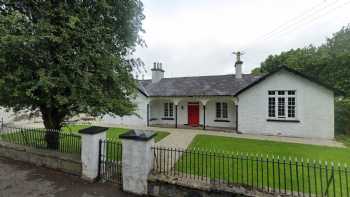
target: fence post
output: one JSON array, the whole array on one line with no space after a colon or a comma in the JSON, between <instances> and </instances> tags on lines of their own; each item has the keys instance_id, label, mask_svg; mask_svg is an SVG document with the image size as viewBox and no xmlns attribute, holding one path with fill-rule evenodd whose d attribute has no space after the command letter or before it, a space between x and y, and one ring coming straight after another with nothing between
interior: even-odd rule
<instances>
[{"instance_id":1,"label":"fence post","mask_svg":"<svg viewBox=\"0 0 350 197\"><path fill-rule=\"evenodd\" d=\"M81 150L82 172L82 178L86 180L93 181L98 177L99 161L99 141L101 140L105 140L106 138L106 131L109 129L105 127L101 127L93 126L92 127L86 128L79 131L81 135Z\"/></svg>"},{"instance_id":2,"label":"fence post","mask_svg":"<svg viewBox=\"0 0 350 197\"><path fill-rule=\"evenodd\" d=\"M123 190L125 191L141 195L146 195L148 191L148 187L147 182L148 176L151 171L153 167L153 163L154 155L152 149L153 144L154 146L154 137L156 134L155 132L138 130L131 130L119 136L122 141L122 168Z\"/></svg>"}]
</instances>

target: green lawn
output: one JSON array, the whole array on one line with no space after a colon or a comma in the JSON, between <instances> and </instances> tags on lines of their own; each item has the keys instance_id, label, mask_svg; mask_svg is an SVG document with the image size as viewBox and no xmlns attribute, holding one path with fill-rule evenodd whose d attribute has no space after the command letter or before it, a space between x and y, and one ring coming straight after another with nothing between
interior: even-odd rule
<instances>
[{"instance_id":1,"label":"green lawn","mask_svg":"<svg viewBox=\"0 0 350 197\"><path fill-rule=\"evenodd\" d=\"M22 145L30 146L32 147L46 149L47 147L47 143L45 139L45 129L18 129L14 132L6 133L0 135L0 139L9 142ZM59 152L80 154L81 149L81 139L78 133L79 130L90 126L88 125L69 125L62 128L63 132L58 133L60 141L58 149ZM127 131L129 129L119 128L109 128L107 132L107 139L112 140L115 142L119 142L119 135ZM158 131L154 141L158 142L169 134L168 132L164 132ZM110 150L111 148L107 149Z\"/></svg>"},{"instance_id":2,"label":"green lawn","mask_svg":"<svg viewBox=\"0 0 350 197\"><path fill-rule=\"evenodd\" d=\"M257 140L204 135L197 135L194 139L189 147L187 152L183 153L181 157L176 164L175 169L186 174L191 174L200 178L203 176L213 180L217 180L224 182L237 183L250 186L262 188L278 188L295 191L299 190L300 193L311 193L320 195L321 190L324 194L327 190L327 184L329 194L339 196L346 194L346 189L350 187L350 171L344 172L344 163L350 164L350 148L337 148L320 146ZM325 170L324 161L335 161L334 171L332 171L332 164L328 162L327 170ZM319 159L323 161L322 166L318 164ZM341 168L338 168L338 163L342 164ZM304 164L299 163L303 158ZM274 162L271 161L274 154ZM332 179L332 173L334 173L334 179ZM310 162L307 162L309 158Z\"/></svg>"},{"instance_id":3,"label":"green lawn","mask_svg":"<svg viewBox=\"0 0 350 197\"><path fill-rule=\"evenodd\" d=\"M107 132L107 139L110 139L115 141L119 141L119 135L120 135L125 132L129 130L128 129L122 128L109 128ZM68 125L62 128L62 130L66 132L75 133L76 133L81 129L89 127L91 125ZM170 133L163 131L157 131L156 134L155 138L155 142L157 142L161 140L170 134Z\"/></svg>"},{"instance_id":4,"label":"green lawn","mask_svg":"<svg viewBox=\"0 0 350 197\"><path fill-rule=\"evenodd\" d=\"M257 154L281 156L303 159L329 161L333 161L337 163L345 163L350 164L350 148L339 148L322 146L302 144L292 143L278 142L262 140L257 140L237 138L203 135L197 135L191 143L190 148L197 148L209 150L217 150L234 153L238 152L241 153L249 153Z\"/></svg>"},{"instance_id":5,"label":"green lawn","mask_svg":"<svg viewBox=\"0 0 350 197\"><path fill-rule=\"evenodd\" d=\"M345 135L343 134L339 134L341 135L336 135L336 141L343 143L343 144L349 148L350 148L350 136L349 134Z\"/></svg>"},{"instance_id":6,"label":"green lawn","mask_svg":"<svg viewBox=\"0 0 350 197\"><path fill-rule=\"evenodd\" d=\"M0 139L11 143L29 146L36 148L46 149L47 147L47 143L45 139L45 134L46 134L44 129L16 129L16 130L9 133L2 134L0 135ZM80 153L81 149L81 138L79 135L61 132L56 134L58 135L60 140L58 150L59 152L70 153Z\"/></svg>"}]
</instances>

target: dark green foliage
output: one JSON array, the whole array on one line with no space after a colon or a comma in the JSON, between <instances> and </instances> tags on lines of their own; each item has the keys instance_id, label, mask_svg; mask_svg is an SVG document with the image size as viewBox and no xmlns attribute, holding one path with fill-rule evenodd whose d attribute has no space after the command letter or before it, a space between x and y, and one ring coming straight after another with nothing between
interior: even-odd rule
<instances>
[{"instance_id":1,"label":"dark green foliage","mask_svg":"<svg viewBox=\"0 0 350 197\"><path fill-rule=\"evenodd\" d=\"M344 27L343 28L326 41L323 45L316 47L311 45L304 48L292 49L277 55L269 55L266 60L262 62L260 67L253 70L252 74L262 74L267 73L275 69L282 64L302 72L329 85L345 92L345 100L335 100L335 122L336 132L341 133L349 132L350 124L349 126L350 118L350 107L348 98L350 95L350 26Z\"/></svg>"},{"instance_id":2,"label":"dark green foliage","mask_svg":"<svg viewBox=\"0 0 350 197\"><path fill-rule=\"evenodd\" d=\"M348 99L343 99L345 100L336 101L335 108L335 129L337 133L342 134L350 134L350 100Z\"/></svg>"},{"instance_id":3,"label":"dark green foliage","mask_svg":"<svg viewBox=\"0 0 350 197\"><path fill-rule=\"evenodd\" d=\"M5 107L12 108L16 111L27 109L33 111L40 110L46 128L59 129L62 125L62 121L68 117L81 113L85 113L93 115L101 115L109 113L117 115L124 115L131 114L134 109L131 99L135 93L136 84L131 74L140 64L140 60L129 59L137 45L143 45L143 41L138 34L142 31L141 23L144 17L142 3L138 0L125 0L121 1L111 0L73 0L69 1L53 0L0 0L0 105Z\"/></svg>"}]
</instances>

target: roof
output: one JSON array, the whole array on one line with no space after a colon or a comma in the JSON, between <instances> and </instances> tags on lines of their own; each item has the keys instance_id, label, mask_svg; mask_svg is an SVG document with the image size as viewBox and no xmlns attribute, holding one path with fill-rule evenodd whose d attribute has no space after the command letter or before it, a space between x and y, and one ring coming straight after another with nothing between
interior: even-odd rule
<instances>
[{"instance_id":1,"label":"roof","mask_svg":"<svg viewBox=\"0 0 350 197\"><path fill-rule=\"evenodd\" d=\"M268 78L279 71L284 70L292 73L309 80L335 92L338 95L345 95L342 91L332 87L313 78L295 70L284 66L280 66L279 68L265 75L261 76L255 76L251 74L243 74L241 79L235 79L235 75L224 75L202 76L187 77L169 78L164 78L157 82L152 84L152 80L138 80L139 84L138 88L141 93L146 96L160 97L181 96L236 96Z\"/></svg>"},{"instance_id":2,"label":"roof","mask_svg":"<svg viewBox=\"0 0 350 197\"><path fill-rule=\"evenodd\" d=\"M243 74L241 79L235 79L235 75L226 75L204 76L187 77L169 78L164 78L157 82L152 84L152 80L139 80L139 89L141 93L147 96L157 96L161 97L180 96L233 96L242 89L248 86L260 78L259 76L255 76L250 74Z\"/></svg>"},{"instance_id":3,"label":"roof","mask_svg":"<svg viewBox=\"0 0 350 197\"><path fill-rule=\"evenodd\" d=\"M286 66L282 65L273 71L267 74L266 74L253 82L247 86L241 89L237 92L235 96L236 96L249 89L252 87L268 78L274 74L280 71L284 70L288 72L292 73L308 80L311 81L332 91L337 95L344 95L344 92L320 81L316 79L306 75L296 70L290 68Z\"/></svg>"}]
</instances>

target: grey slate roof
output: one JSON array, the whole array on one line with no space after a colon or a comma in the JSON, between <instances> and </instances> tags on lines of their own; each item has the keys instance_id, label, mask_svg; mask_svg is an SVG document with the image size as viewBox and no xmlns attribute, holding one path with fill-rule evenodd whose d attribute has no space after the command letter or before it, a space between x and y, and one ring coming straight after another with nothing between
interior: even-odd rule
<instances>
[{"instance_id":1,"label":"grey slate roof","mask_svg":"<svg viewBox=\"0 0 350 197\"><path fill-rule=\"evenodd\" d=\"M227 75L205 76L189 77L167 78L163 78L160 82L154 83L150 80L139 80L139 90L147 96L234 96L238 92L251 84L255 81L259 79L260 77L249 74L243 74L241 79L236 79L234 75Z\"/></svg>"}]
</instances>

